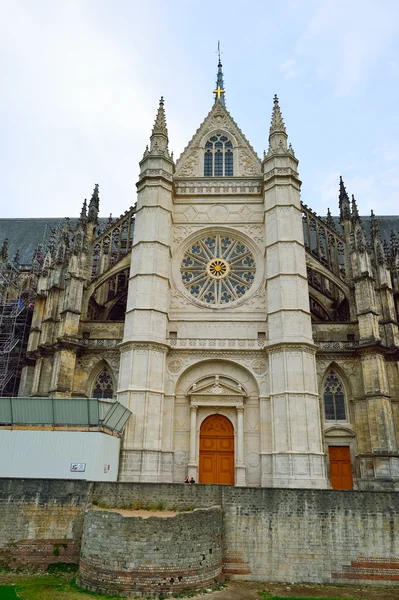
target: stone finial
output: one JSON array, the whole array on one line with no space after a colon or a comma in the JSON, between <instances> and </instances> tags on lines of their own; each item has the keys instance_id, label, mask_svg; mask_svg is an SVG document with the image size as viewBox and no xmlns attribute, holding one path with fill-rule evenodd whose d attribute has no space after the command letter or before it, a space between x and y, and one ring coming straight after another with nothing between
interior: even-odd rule
<instances>
[{"instance_id":1,"label":"stone finial","mask_svg":"<svg viewBox=\"0 0 399 600\"><path fill-rule=\"evenodd\" d=\"M274 95L274 103L271 122L270 131L270 135L274 133L282 133L286 134L286 130L285 126L279 105L278 95Z\"/></svg>"},{"instance_id":2,"label":"stone finial","mask_svg":"<svg viewBox=\"0 0 399 600\"><path fill-rule=\"evenodd\" d=\"M14 266L18 267L20 263L20 253L18 248L14 256L13 261Z\"/></svg>"},{"instance_id":3,"label":"stone finial","mask_svg":"<svg viewBox=\"0 0 399 600\"><path fill-rule=\"evenodd\" d=\"M163 135L168 137L168 135L164 105L164 99L165 98L161 97L157 114L152 131L152 136L157 135Z\"/></svg>"},{"instance_id":4,"label":"stone finial","mask_svg":"<svg viewBox=\"0 0 399 600\"><path fill-rule=\"evenodd\" d=\"M8 257L8 238L5 238L1 247L0 252L0 257L3 262L6 262Z\"/></svg>"}]
</instances>

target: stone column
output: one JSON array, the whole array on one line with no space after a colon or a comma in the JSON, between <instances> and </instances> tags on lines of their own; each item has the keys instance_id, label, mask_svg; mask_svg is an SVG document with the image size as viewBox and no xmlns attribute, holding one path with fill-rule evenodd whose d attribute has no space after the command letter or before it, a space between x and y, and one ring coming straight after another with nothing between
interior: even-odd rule
<instances>
[{"instance_id":1,"label":"stone column","mask_svg":"<svg viewBox=\"0 0 399 600\"><path fill-rule=\"evenodd\" d=\"M191 405L190 434L190 453L188 467L188 473L189 477L193 477L198 482L198 476L197 478L198 471L198 467L196 458L197 456L196 452L197 448L197 416L198 406L194 405Z\"/></svg>"},{"instance_id":2,"label":"stone column","mask_svg":"<svg viewBox=\"0 0 399 600\"><path fill-rule=\"evenodd\" d=\"M237 486L246 486L246 467L244 461L244 406L237 406L237 451L236 474L236 482L235 482Z\"/></svg>"}]
</instances>

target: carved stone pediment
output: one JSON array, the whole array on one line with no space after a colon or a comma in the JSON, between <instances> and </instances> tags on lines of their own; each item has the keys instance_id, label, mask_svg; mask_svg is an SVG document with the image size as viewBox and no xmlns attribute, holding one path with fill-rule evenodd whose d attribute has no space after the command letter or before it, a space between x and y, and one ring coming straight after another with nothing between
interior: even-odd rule
<instances>
[{"instance_id":1,"label":"carved stone pediment","mask_svg":"<svg viewBox=\"0 0 399 600\"><path fill-rule=\"evenodd\" d=\"M235 157L234 167L235 177L262 177L261 161L252 147L230 114L222 103L218 102L213 107L203 122L200 126L176 163L176 170L175 177L203 177L201 158L204 150L204 146L207 136L219 131L227 135L233 142Z\"/></svg>"},{"instance_id":2,"label":"carved stone pediment","mask_svg":"<svg viewBox=\"0 0 399 600\"><path fill-rule=\"evenodd\" d=\"M355 433L354 432L350 427L339 425L333 425L331 426L327 426L324 430L324 434L325 436L334 437L355 437Z\"/></svg>"},{"instance_id":3,"label":"carved stone pediment","mask_svg":"<svg viewBox=\"0 0 399 600\"><path fill-rule=\"evenodd\" d=\"M216 381L213 383L205 386L201 386L192 391L190 395L193 396L202 395L200 396L209 395L216 395L221 396L226 395L231 396L244 397L244 392L235 389L225 384Z\"/></svg>"}]
</instances>

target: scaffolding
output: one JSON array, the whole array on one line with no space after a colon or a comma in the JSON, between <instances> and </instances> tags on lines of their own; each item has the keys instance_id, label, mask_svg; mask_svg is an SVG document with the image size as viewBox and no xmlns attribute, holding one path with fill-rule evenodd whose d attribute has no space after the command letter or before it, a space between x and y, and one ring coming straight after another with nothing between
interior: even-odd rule
<instances>
[{"instance_id":1,"label":"scaffolding","mask_svg":"<svg viewBox=\"0 0 399 600\"><path fill-rule=\"evenodd\" d=\"M29 269L21 269L18 264L9 262L0 259L0 397L9 396L17 396L23 367L26 363L26 353L33 311L39 264L37 257Z\"/></svg>"}]
</instances>

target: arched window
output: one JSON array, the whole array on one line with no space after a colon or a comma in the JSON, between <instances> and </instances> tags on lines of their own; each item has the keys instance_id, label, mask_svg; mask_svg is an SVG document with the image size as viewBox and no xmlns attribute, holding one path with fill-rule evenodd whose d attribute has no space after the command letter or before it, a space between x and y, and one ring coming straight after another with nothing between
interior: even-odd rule
<instances>
[{"instance_id":1,"label":"arched window","mask_svg":"<svg viewBox=\"0 0 399 600\"><path fill-rule=\"evenodd\" d=\"M333 370L330 370L325 379L324 386L324 398L325 420L328 421L347 421L345 401L345 392L341 381Z\"/></svg>"},{"instance_id":2,"label":"arched window","mask_svg":"<svg viewBox=\"0 0 399 600\"><path fill-rule=\"evenodd\" d=\"M103 367L96 377L93 387L92 396L94 398L102 399L103 398L112 398L114 392L113 387L113 383L111 375L109 371L106 367Z\"/></svg>"},{"instance_id":3,"label":"arched window","mask_svg":"<svg viewBox=\"0 0 399 600\"><path fill-rule=\"evenodd\" d=\"M204 163L204 177L233 177L233 144L225 135L217 133L210 138L205 144Z\"/></svg>"}]
</instances>

